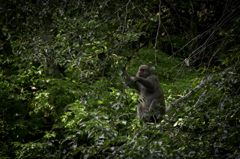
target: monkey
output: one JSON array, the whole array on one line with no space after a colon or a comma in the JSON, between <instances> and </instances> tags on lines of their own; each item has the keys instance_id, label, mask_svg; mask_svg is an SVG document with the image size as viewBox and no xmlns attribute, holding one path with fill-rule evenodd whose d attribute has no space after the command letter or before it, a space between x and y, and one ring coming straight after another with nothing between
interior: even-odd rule
<instances>
[{"instance_id":1,"label":"monkey","mask_svg":"<svg viewBox=\"0 0 240 159\"><path fill-rule=\"evenodd\" d=\"M130 77L130 80L136 83L136 87L139 91L139 103L137 107L137 115L140 120L143 121L143 126L147 125L150 122L158 123L159 121L160 116L164 115L165 113L165 104L164 95L161 86L160 86L158 78L155 76L147 65L141 65L136 75L136 77ZM128 78L129 80L129 76L127 73Z\"/></svg>"}]
</instances>

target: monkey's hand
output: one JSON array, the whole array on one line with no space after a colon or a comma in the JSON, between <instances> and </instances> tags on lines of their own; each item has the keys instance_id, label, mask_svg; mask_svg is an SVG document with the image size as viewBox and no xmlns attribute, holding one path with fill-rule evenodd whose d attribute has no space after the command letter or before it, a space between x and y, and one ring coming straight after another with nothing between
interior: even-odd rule
<instances>
[{"instance_id":1,"label":"monkey's hand","mask_svg":"<svg viewBox=\"0 0 240 159\"><path fill-rule=\"evenodd\" d=\"M136 82L137 80L137 78L135 77L130 77L131 81Z\"/></svg>"}]
</instances>

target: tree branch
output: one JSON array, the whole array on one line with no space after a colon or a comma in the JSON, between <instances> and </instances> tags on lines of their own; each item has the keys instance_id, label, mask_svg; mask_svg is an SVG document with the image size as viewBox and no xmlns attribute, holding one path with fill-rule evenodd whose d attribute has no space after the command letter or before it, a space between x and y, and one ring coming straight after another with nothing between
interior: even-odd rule
<instances>
[{"instance_id":1,"label":"tree branch","mask_svg":"<svg viewBox=\"0 0 240 159\"><path fill-rule=\"evenodd\" d=\"M168 113L172 108L173 107L178 104L184 100L186 100L190 98L193 94L194 93L198 92L200 90L205 86L210 83L213 82L215 77L221 74L225 74L230 68L228 68L226 69L222 72L216 75L214 75L210 77L208 77L208 79L201 81L201 83L188 93L185 96L178 99L169 105L166 109L166 113Z\"/></svg>"}]
</instances>

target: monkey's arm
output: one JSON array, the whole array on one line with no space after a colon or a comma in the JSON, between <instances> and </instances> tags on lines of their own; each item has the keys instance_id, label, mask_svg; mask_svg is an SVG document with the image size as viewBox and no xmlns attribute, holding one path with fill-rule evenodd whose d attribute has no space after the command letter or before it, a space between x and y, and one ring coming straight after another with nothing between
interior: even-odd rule
<instances>
[{"instance_id":1,"label":"monkey's arm","mask_svg":"<svg viewBox=\"0 0 240 159\"><path fill-rule=\"evenodd\" d=\"M130 88L137 89L137 85L134 83L135 82L131 80L131 78L127 72L126 73L125 66L123 66L123 76L122 76L124 81L128 84L126 85L130 87Z\"/></svg>"},{"instance_id":2,"label":"monkey's arm","mask_svg":"<svg viewBox=\"0 0 240 159\"><path fill-rule=\"evenodd\" d=\"M146 88L150 90L155 90L154 84L150 81L152 80L145 79L140 77L131 77L131 80L135 82L137 81L138 82L144 86Z\"/></svg>"}]
</instances>

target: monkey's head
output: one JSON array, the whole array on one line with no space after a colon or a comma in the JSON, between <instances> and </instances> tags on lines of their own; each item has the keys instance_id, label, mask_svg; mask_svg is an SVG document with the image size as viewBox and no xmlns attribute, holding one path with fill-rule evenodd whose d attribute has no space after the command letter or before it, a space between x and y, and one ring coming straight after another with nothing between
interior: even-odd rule
<instances>
[{"instance_id":1,"label":"monkey's head","mask_svg":"<svg viewBox=\"0 0 240 159\"><path fill-rule=\"evenodd\" d=\"M139 68L139 69L136 76L139 77L145 78L149 76L150 74L151 76L151 71L147 65L141 65Z\"/></svg>"}]
</instances>

